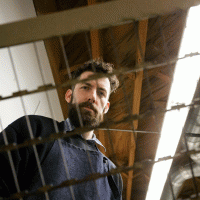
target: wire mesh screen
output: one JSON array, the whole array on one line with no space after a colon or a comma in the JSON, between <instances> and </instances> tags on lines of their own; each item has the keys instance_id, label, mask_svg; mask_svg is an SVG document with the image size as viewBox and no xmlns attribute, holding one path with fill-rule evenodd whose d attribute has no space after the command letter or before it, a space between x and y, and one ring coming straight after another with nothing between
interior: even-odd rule
<instances>
[{"instance_id":1,"label":"wire mesh screen","mask_svg":"<svg viewBox=\"0 0 200 200\"><path fill-rule=\"evenodd\" d=\"M165 72L173 74L174 64L179 60L194 56L199 56L199 53L190 53L177 59L177 52L171 56L171 47L173 40L168 39L172 36L179 39L179 45L183 27L179 27L180 34L166 35L163 24L170 25L168 19L177 20L184 22L186 15L186 11L176 9L185 9L198 3L198 1L184 3L176 1L166 8L167 1L159 2L156 8L149 4L149 8L144 7L147 2L115 1L93 6L75 9L9 24L1 25L0 30L0 45L2 52L5 51L9 62L9 70L13 77L16 87L13 93L0 96L1 103L18 98L23 111L23 122L20 129L12 124L6 129L1 122L1 140L0 152L7 162L6 166L10 166L12 174L6 175L2 173L1 185L6 185L7 180L12 180L11 189L2 186L1 190L13 191L4 199L29 199L36 195L42 195L46 199L50 199L52 192L64 188L69 188L70 199L77 199L76 186L92 182L98 199L102 199L102 192L99 188L98 181L106 177L112 177L122 175L124 182L124 187L123 195L120 194L122 189L118 189L119 194L114 192L115 188L111 189L115 199L119 198L130 199L132 187L128 189L128 185L132 185L135 170L135 176L140 176L141 172L137 173L137 170L151 169L153 164L187 155L199 153L198 149L192 151L186 148L184 152L178 153L173 157L169 156L154 161L154 155L148 158L144 155L147 150L136 146L136 141L141 141L146 145L156 146L157 144L150 144L147 137L154 137L159 138L159 127L151 132L148 128L150 122L158 123L157 118L163 116L167 112L188 107L194 107L200 103L198 99L188 105L183 104L174 106L166 110L166 102L170 85L170 81ZM63 141L93 130L94 128L84 127L78 103L76 107L80 126L72 131L72 127L68 127L67 132L61 130L60 125L56 120L55 114L60 108L53 109L54 93L49 92L57 90L64 116L67 117L67 105L64 99L64 93L70 87L74 88L75 84L95 81L97 85L100 78L109 78L116 74L120 82L119 90L110 97L110 110L101 123L95 129L95 133L107 149L106 153L100 145L99 147L117 166L110 168L105 164L108 169L101 172L94 169L94 160L90 153L86 141L84 141L83 149L87 156L84 160L87 164L89 173L84 178L71 178L71 172L76 163L69 163L70 156L79 156L67 154ZM26 87L29 77L26 81L26 75L20 72L16 63L17 53L13 51L14 47L22 48L28 44L31 44L31 52L37 63L37 74L41 78L38 84L36 79L32 83L36 82L30 89ZM85 80L73 79L71 73L84 62L100 56L107 62L115 63L115 70L110 74L95 73ZM56 185L46 181L47 177L51 177L51 166L45 166L46 155L42 155L43 150L52 151L55 140L62 162L63 175L67 179ZM32 115L29 115L28 97L33 97L40 92L46 99L44 104L48 107L48 115L51 119L51 127L43 127L42 123ZM60 64L57 68L62 75L58 78L52 63L53 58L49 58L54 75L55 83L47 80L44 61L41 57L41 47L43 38L48 51L53 44L55 50L59 46ZM19 180L19 175L24 175L26 168L32 169L31 165L35 166L34 171L28 171L34 174L37 170L38 176L32 180L28 180L31 186L26 186L26 180ZM93 29L101 29L101 39L105 41L100 53L95 54L95 45L98 40L92 39L98 32L92 34ZM32 114L38 114L38 108L42 102L38 99L36 105L30 105ZM192 165L190 160L190 167L197 197L198 197L198 190ZM159 39L155 40L154 33L147 37L148 32L158 27ZM12 131L16 129L27 133L24 137L12 135ZM162 57L158 56L151 47L159 48L161 42L162 46ZM171 198L176 199L172 182L169 175ZM48 130L48 134L38 135L38 129ZM20 54L22 63L26 58L26 51L24 55ZM151 121L145 123L145 129L138 122ZM114 185L113 179L108 178L109 184ZM165 80L158 88L159 79ZM123 50L122 43L123 41L128 47ZM36 187L33 183L39 180L40 184ZM113 10L113 15L108 12L111 6ZM75 45L76 53L71 44L73 40ZM161 16L161 14L169 12L173 14ZM3 89L10 86L1 83ZM95 13L100 13L105 16L101 18ZM37 127L33 124L33 120L37 121ZM24 80L25 84L20 83L20 79ZM128 159L124 157L124 153L128 155ZM117 187L123 187L118 182ZM154 93L157 89L161 93ZM155 97L162 95L162 99ZM150 76L156 72L156 76ZM69 125L65 120L65 126ZM158 45L153 44L156 40ZM29 161L30 157L34 161ZM135 152L136 148L140 149Z\"/></svg>"}]
</instances>

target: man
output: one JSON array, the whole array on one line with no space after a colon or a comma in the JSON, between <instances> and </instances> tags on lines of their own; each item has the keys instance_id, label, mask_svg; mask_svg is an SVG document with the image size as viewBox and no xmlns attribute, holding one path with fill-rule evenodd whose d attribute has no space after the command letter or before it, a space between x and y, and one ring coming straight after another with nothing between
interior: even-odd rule
<instances>
[{"instance_id":1,"label":"man","mask_svg":"<svg viewBox=\"0 0 200 200\"><path fill-rule=\"evenodd\" d=\"M98 150L96 144L102 145L95 135L93 129L99 125L103 120L104 114L108 112L110 104L109 99L110 93L116 90L119 84L115 75L109 78L105 77L95 80L90 80L79 82L66 92L65 98L69 105L68 114L69 117L63 122L57 122L49 118L38 116L25 116L17 120L8 126L0 136L1 145L3 145L5 140L2 135L5 132L9 143L15 143L20 144L33 137L40 137L44 138L56 132L63 132L67 133L75 131L78 128L85 127L90 130L83 133L64 138L48 143L41 144L34 147L27 147L12 151L12 159L14 163L18 184L13 178L13 170L10 166L10 163L7 152L0 155L2 169L0 173L0 196L6 197L17 192L16 183L21 191L27 190L32 193L42 186L49 185L57 186L67 180L73 179L80 180L93 173L106 173L116 166ZM103 199L108 200L121 199L122 193L122 181L121 176L117 174L98 179L80 183L72 186L60 188L37 196L35 195L23 198L29 200L34 199L75 199L92 200ZM112 73L112 65L101 61L94 61L86 63L73 73L73 78L81 80L87 79L98 72L107 74Z\"/></svg>"}]
</instances>

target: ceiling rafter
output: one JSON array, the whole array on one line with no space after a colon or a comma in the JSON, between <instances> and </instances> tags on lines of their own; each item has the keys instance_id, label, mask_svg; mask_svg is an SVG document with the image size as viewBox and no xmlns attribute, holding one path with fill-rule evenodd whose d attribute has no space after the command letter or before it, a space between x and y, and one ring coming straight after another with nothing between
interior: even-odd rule
<instances>
[{"instance_id":1,"label":"ceiling rafter","mask_svg":"<svg viewBox=\"0 0 200 200\"><path fill-rule=\"evenodd\" d=\"M142 52L140 52L140 50L139 46L137 47L136 52L136 60L137 64L141 63L145 54L146 43L147 31L148 24L148 20L144 20L139 22L138 27L139 40ZM133 103L133 114L139 114L140 105L141 93L142 89L143 71L141 71L136 73L134 86ZM135 142L136 142L133 134L130 134L130 146L129 157L129 161L128 165L131 166L133 165L134 161L135 149L136 145ZM128 172L127 188L126 195L126 199L129 200L131 199L132 184L133 174L133 170L132 170ZM134 121L133 126L134 124L134 129L136 130L138 126L138 121Z\"/></svg>"}]
</instances>

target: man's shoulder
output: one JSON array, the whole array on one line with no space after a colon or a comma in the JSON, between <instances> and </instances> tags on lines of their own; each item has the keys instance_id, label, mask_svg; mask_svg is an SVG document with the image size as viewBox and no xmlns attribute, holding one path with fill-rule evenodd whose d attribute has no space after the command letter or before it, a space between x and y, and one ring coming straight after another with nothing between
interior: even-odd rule
<instances>
[{"instance_id":1,"label":"man's shoulder","mask_svg":"<svg viewBox=\"0 0 200 200\"><path fill-rule=\"evenodd\" d=\"M32 123L51 123L49 124L56 122L57 124L61 123L65 123L63 122L65 121L59 122L51 118L45 116L37 115L25 115L21 117L16 120L12 123L9 125L13 125L17 124L22 123L28 124L29 122Z\"/></svg>"},{"instance_id":2,"label":"man's shoulder","mask_svg":"<svg viewBox=\"0 0 200 200\"><path fill-rule=\"evenodd\" d=\"M34 136L35 137L46 136L52 133L54 133L57 131L55 130L62 131L63 131L65 127L64 126L64 121L60 122L48 117L37 115L26 115L19 118L10 124L7 128L11 127L17 132L23 133L32 132Z\"/></svg>"},{"instance_id":3,"label":"man's shoulder","mask_svg":"<svg viewBox=\"0 0 200 200\"><path fill-rule=\"evenodd\" d=\"M16 120L16 121L20 120L18 121L27 120L37 121L40 120L38 121L48 120L52 120L54 119L45 116L39 115L25 115L21 117Z\"/></svg>"}]
</instances>

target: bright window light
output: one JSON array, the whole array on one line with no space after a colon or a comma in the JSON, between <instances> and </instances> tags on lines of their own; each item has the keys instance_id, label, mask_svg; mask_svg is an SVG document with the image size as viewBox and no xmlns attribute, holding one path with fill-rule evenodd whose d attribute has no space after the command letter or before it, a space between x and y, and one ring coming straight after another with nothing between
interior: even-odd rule
<instances>
[{"instance_id":1,"label":"bright window light","mask_svg":"<svg viewBox=\"0 0 200 200\"><path fill-rule=\"evenodd\" d=\"M177 62L172 85L168 101L167 108L168 109L175 105L184 103L185 105L190 104L194 95L198 80L200 76L200 56L194 56L189 58L183 59ZM167 156L174 156L185 122L189 109L189 107L178 110L174 110L166 113L164 118L163 127L162 125L161 135L158 146L155 160ZM179 58L187 54L198 52L200 52L200 29L196 22L200 19L200 6L190 8L188 15L186 26L183 37L179 53ZM160 200L164 185L166 181L169 170L171 166L172 160L156 163L153 168L148 190L147 193L146 200Z\"/></svg>"}]
</instances>

